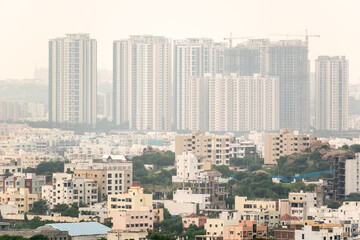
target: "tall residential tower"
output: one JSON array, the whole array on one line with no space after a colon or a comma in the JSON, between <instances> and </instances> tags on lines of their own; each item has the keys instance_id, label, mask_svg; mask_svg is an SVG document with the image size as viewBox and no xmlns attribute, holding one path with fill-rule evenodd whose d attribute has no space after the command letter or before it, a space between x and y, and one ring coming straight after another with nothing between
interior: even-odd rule
<instances>
[{"instance_id":1,"label":"tall residential tower","mask_svg":"<svg viewBox=\"0 0 360 240\"><path fill-rule=\"evenodd\" d=\"M114 101L113 106L113 120L116 125L135 130L171 130L171 124L172 102L171 96L172 76L172 59L171 40L164 37L141 35L143 36L131 36L129 39L114 41L113 50L113 72L113 96Z\"/></svg>"},{"instance_id":2,"label":"tall residential tower","mask_svg":"<svg viewBox=\"0 0 360 240\"><path fill-rule=\"evenodd\" d=\"M64 37L49 40L49 121L57 123L80 124L88 124L94 127L96 123L97 77L97 43L95 39L90 39L89 34L68 34Z\"/></svg>"},{"instance_id":3,"label":"tall residential tower","mask_svg":"<svg viewBox=\"0 0 360 240\"><path fill-rule=\"evenodd\" d=\"M326 56L319 56L316 62L316 130L337 131L344 131L348 130L348 109L349 87L349 64L347 59L342 56L336 56L332 57Z\"/></svg>"}]
</instances>

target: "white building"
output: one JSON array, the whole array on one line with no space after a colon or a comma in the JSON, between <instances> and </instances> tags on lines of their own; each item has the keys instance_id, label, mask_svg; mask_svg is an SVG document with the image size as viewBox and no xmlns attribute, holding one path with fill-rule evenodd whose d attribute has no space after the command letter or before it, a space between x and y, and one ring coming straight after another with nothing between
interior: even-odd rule
<instances>
[{"instance_id":1,"label":"white building","mask_svg":"<svg viewBox=\"0 0 360 240\"><path fill-rule=\"evenodd\" d=\"M205 76L197 77L191 77L188 90L188 112L186 113L188 117L188 127L192 129L196 129L212 131L249 131L258 130L273 131L279 129L279 79L276 77L263 77L256 74L252 76L237 76L235 73L229 76L205 74Z\"/></svg>"},{"instance_id":2,"label":"white building","mask_svg":"<svg viewBox=\"0 0 360 240\"><path fill-rule=\"evenodd\" d=\"M66 37L61 37L49 40L49 119L51 122L77 124L89 124L95 127L96 121L97 65L97 43L95 39L90 39L89 34L78 33L80 34L67 34Z\"/></svg>"},{"instance_id":3,"label":"white building","mask_svg":"<svg viewBox=\"0 0 360 240\"><path fill-rule=\"evenodd\" d=\"M176 176L172 176L172 182L176 182L178 183L182 182L195 181L201 179L204 174L203 165L203 159L204 158L195 156L192 152L184 151L181 155L177 155L176 158Z\"/></svg>"},{"instance_id":4,"label":"white building","mask_svg":"<svg viewBox=\"0 0 360 240\"><path fill-rule=\"evenodd\" d=\"M194 77L202 77L206 73L214 74L223 72L224 62L224 52L225 44L221 43L215 43L212 39L206 38L190 38L183 40L176 40L174 43L174 96L173 100L174 104L174 120L176 129L189 130L196 130L201 129L190 125L192 124L190 113L192 113L191 106L191 102L192 98L190 96L191 92L190 87L194 88L196 86L190 86L194 82L189 78Z\"/></svg>"},{"instance_id":5,"label":"white building","mask_svg":"<svg viewBox=\"0 0 360 240\"><path fill-rule=\"evenodd\" d=\"M52 185L46 185L42 186L42 197L50 203L51 208L58 204L66 204L70 205L74 203L79 203L81 202L88 205L93 205L98 202L98 189L97 185L94 180L81 178L74 178L72 174L62 173L53 173Z\"/></svg>"},{"instance_id":6,"label":"white building","mask_svg":"<svg viewBox=\"0 0 360 240\"><path fill-rule=\"evenodd\" d=\"M172 74L171 63L172 57L171 43L170 39L164 37L141 35L143 36L132 36L128 39L120 40L114 42L114 105L114 118L115 124L135 130L171 130L171 120L172 106L171 102L172 88Z\"/></svg>"},{"instance_id":7,"label":"white building","mask_svg":"<svg viewBox=\"0 0 360 240\"><path fill-rule=\"evenodd\" d=\"M288 200L289 200L290 208L290 214L292 217L296 217L301 221L306 220L307 218L307 212L309 212L309 209L318 206L318 201L316 192L304 192L302 191L298 193L289 193Z\"/></svg>"},{"instance_id":8,"label":"white building","mask_svg":"<svg viewBox=\"0 0 360 240\"><path fill-rule=\"evenodd\" d=\"M349 61L343 56L336 56L332 57L326 56L320 56L316 61L316 130L339 131L345 131L349 129L348 121L349 115L348 111L349 85Z\"/></svg>"},{"instance_id":9,"label":"white building","mask_svg":"<svg viewBox=\"0 0 360 240\"><path fill-rule=\"evenodd\" d=\"M347 159L345 163L345 195L349 195L351 193L359 193L360 191L360 186L359 182L360 178L359 174L360 168L360 153L356 153L356 158L354 159Z\"/></svg>"},{"instance_id":10,"label":"white building","mask_svg":"<svg viewBox=\"0 0 360 240\"><path fill-rule=\"evenodd\" d=\"M343 228L341 227L334 227L331 229L321 229L317 226L315 226L305 225L303 229L296 229L295 232L295 240L311 239L312 240L339 240L343 239Z\"/></svg>"}]
</instances>

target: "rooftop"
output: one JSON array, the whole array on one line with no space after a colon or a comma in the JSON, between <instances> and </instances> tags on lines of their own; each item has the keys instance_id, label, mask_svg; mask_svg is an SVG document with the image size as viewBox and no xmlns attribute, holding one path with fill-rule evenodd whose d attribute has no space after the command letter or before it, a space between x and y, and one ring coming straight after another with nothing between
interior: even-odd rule
<instances>
[{"instance_id":1,"label":"rooftop","mask_svg":"<svg viewBox=\"0 0 360 240\"><path fill-rule=\"evenodd\" d=\"M60 223L48 224L45 226L49 226L61 231L68 231L69 236L77 236L96 235L100 235L107 234L111 229L97 222L80 222L76 223Z\"/></svg>"}]
</instances>

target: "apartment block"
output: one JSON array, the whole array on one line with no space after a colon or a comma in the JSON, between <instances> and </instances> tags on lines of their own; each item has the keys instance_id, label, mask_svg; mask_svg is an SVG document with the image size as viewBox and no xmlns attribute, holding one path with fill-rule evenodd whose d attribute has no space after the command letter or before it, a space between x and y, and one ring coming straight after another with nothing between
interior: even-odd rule
<instances>
[{"instance_id":1,"label":"apartment block","mask_svg":"<svg viewBox=\"0 0 360 240\"><path fill-rule=\"evenodd\" d=\"M175 138L175 156L182 155L184 151L192 152L195 156L199 157L203 157L204 161L212 164L221 165L230 165L230 154L229 156L230 148L230 135L217 135L213 134L203 133L199 131L192 131L192 135L177 135Z\"/></svg>"},{"instance_id":2,"label":"apartment block","mask_svg":"<svg viewBox=\"0 0 360 240\"><path fill-rule=\"evenodd\" d=\"M132 36L128 39L114 41L113 50L114 63L113 96L113 109L114 123L118 126L126 127L133 130L143 130L168 131L171 129L172 99L172 45L170 39L158 36L142 35L140 36Z\"/></svg>"},{"instance_id":3,"label":"apartment block","mask_svg":"<svg viewBox=\"0 0 360 240\"><path fill-rule=\"evenodd\" d=\"M359 171L360 173L360 153L356 153L355 158L353 159L347 159L345 163L345 195L348 195L352 193L359 193L360 191L360 183L359 185L360 176ZM343 169L339 169L338 171L340 174L340 171L344 171Z\"/></svg>"},{"instance_id":4,"label":"apartment block","mask_svg":"<svg viewBox=\"0 0 360 240\"><path fill-rule=\"evenodd\" d=\"M289 198L290 210L290 214L292 217L296 217L301 221L306 220L307 218L307 212L308 212L310 208L319 207L318 203L317 194L314 192L304 192L302 191L298 193L289 193L288 200Z\"/></svg>"},{"instance_id":5,"label":"apartment block","mask_svg":"<svg viewBox=\"0 0 360 240\"><path fill-rule=\"evenodd\" d=\"M70 205L76 203L83 203L89 205L93 205L98 202L98 187L94 180L90 179L78 178L74 177L72 174L62 173L53 173L52 184L47 184L42 187L42 197L50 203L51 208L58 204L66 204Z\"/></svg>"},{"instance_id":6,"label":"apartment block","mask_svg":"<svg viewBox=\"0 0 360 240\"><path fill-rule=\"evenodd\" d=\"M19 192L21 188L25 188L28 189L30 194L38 194L38 196L41 192L41 187L46 184L46 176L38 176L34 173L14 173L14 175L13 176L5 177L4 176L0 177L0 192L5 193L8 187L9 188L16 188Z\"/></svg>"},{"instance_id":7,"label":"apartment block","mask_svg":"<svg viewBox=\"0 0 360 240\"><path fill-rule=\"evenodd\" d=\"M316 129L326 131L347 131L349 127L349 61L343 56L336 56L332 57L326 56L319 56L316 61L315 73L316 77Z\"/></svg>"},{"instance_id":8,"label":"apartment block","mask_svg":"<svg viewBox=\"0 0 360 240\"><path fill-rule=\"evenodd\" d=\"M7 188L6 192L1 194L0 196L1 202L2 205L6 205L10 203L11 203L15 204L18 208L18 213L22 214L27 212L32 209L34 202L38 201L38 194L33 193L32 195L27 188L22 188L18 189L14 188Z\"/></svg>"},{"instance_id":9,"label":"apartment block","mask_svg":"<svg viewBox=\"0 0 360 240\"><path fill-rule=\"evenodd\" d=\"M287 129L281 129L279 134L265 134L264 143L265 150L264 163L267 165L276 165L278 160L281 156L285 156L293 154L301 151L309 147L313 142L317 140L317 135L311 134L300 134L296 131L291 132Z\"/></svg>"},{"instance_id":10,"label":"apartment block","mask_svg":"<svg viewBox=\"0 0 360 240\"><path fill-rule=\"evenodd\" d=\"M113 226L113 230L136 231L142 231L153 228L154 217L152 201L152 194L144 194L142 188L137 185L132 185L127 193L119 194L113 194L108 196L108 206L109 216L112 217Z\"/></svg>"},{"instance_id":11,"label":"apartment block","mask_svg":"<svg viewBox=\"0 0 360 240\"><path fill-rule=\"evenodd\" d=\"M99 199L105 200L108 195L116 194L120 194L128 191L128 190L132 184L132 162L128 161L122 156L118 160L116 155L105 155L100 159L93 159L88 161L82 162L78 162L73 166L74 176L94 180L94 182L98 187Z\"/></svg>"},{"instance_id":12,"label":"apartment block","mask_svg":"<svg viewBox=\"0 0 360 240\"><path fill-rule=\"evenodd\" d=\"M263 239L267 239L267 226L262 225L258 225L257 221L253 221L241 220L238 224L234 225L228 225L224 226L223 235L223 239L226 240L244 240L260 238Z\"/></svg>"},{"instance_id":13,"label":"apartment block","mask_svg":"<svg viewBox=\"0 0 360 240\"><path fill-rule=\"evenodd\" d=\"M270 200L262 199L252 200L248 200L247 197L235 196L235 210L240 214L244 214L245 212L252 211L261 212L266 211L270 211L274 212L278 210L277 203L278 202Z\"/></svg>"},{"instance_id":14,"label":"apartment block","mask_svg":"<svg viewBox=\"0 0 360 240\"><path fill-rule=\"evenodd\" d=\"M185 151L181 154L176 156L176 176L172 176L172 181L173 183L177 182L178 183L192 181L196 181L202 178L204 174L204 170L203 165L204 167L203 157L196 157L193 153L186 151Z\"/></svg>"},{"instance_id":15,"label":"apartment block","mask_svg":"<svg viewBox=\"0 0 360 240\"><path fill-rule=\"evenodd\" d=\"M49 41L49 121L56 123L81 124L88 124L94 127L96 123L97 79L97 44L96 40L90 38L89 34L80 33L78 34L68 34L64 37L55 38Z\"/></svg>"}]
</instances>

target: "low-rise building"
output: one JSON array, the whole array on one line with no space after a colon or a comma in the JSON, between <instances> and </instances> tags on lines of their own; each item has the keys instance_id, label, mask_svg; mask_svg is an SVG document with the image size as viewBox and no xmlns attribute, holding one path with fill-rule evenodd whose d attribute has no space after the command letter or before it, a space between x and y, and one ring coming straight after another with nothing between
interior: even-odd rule
<instances>
[{"instance_id":1,"label":"low-rise building","mask_svg":"<svg viewBox=\"0 0 360 240\"><path fill-rule=\"evenodd\" d=\"M248 211L255 211L259 212L266 211L277 211L277 202L272 200L262 199L252 200L248 200L247 197L236 196L235 199L235 210L237 210L239 214L243 214Z\"/></svg>"},{"instance_id":2,"label":"low-rise building","mask_svg":"<svg viewBox=\"0 0 360 240\"><path fill-rule=\"evenodd\" d=\"M64 203L70 205L74 203L83 203L89 205L93 205L98 202L98 187L94 180L90 179L78 178L74 177L72 174L62 173L53 173L52 184L47 184L42 187L42 197L50 203L51 208L58 204L62 204Z\"/></svg>"},{"instance_id":3,"label":"low-rise building","mask_svg":"<svg viewBox=\"0 0 360 240\"><path fill-rule=\"evenodd\" d=\"M29 189L29 193L31 193L40 194L42 185L45 185L46 181L46 176L39 176L34 173L16 173L13 175L8 177L4 177L4 176L0 177L0 192L1 192L5 193L8 187L15 188L19 190L21 188L25 188Z\"/></svg>"},{"instance_id":4,"label":"low-rise building","mask_svg":"<svg viewBox=\"0 0 360 240\"><path fill-rule=\"evenodd\" d=\"M263 239L267 239L267 226L257 224L257 221L251 221L243 220L238 223L239 224L233 225L228 225L224 226L224 230L223 237L224 240L241 240L259 238Z\"/></svg>"},{"instance_id":5,"label":"low-rise building","mask_svg":"<svg viewBox=\"0 0 360 240\"><path fill-rule=\"evenodd\" d=\"M187 216L183 217L182 216L182 220L183 226L184 228L188 228L192 225L199 227L203 227L205 224L208 218L209 217L203 216L199 216L193 213Z\"/></svg>"},{"instance_id":6,"label":"low-rise building","mask_svg":"<svg viewBox=\"0 0 360 240\"><path fill-rule=\"evenodd\" d=\"M272 229L279 226L280 224L280 213L277 211L260 211L262 212L254 211L247 211L240 215L240 219L242 220L251 221L256 221L258 225L261 225L266 226L270 229Z\"/></svg>"},{"instance_id":7,"label":"low-rise building","mask_svg":"<svg viewBox=\"0 0 360 240\"><path fill-rule=\"evenodd\" d=\"M32 209L33 205L38 199L38 195L36 194L31 194L27 188L22 188L18 189L14 188L7 188L6 192L0 195L1 203L2 205L6 205L10 203L11 202L18 206L18 213L25 213Z\"/></svg>"},{"instance_id":8,"label":"low-rise building","mask_svg":"<svg viewBox=\"0 0 360 240\"><path fill-rule=\"evenodd\" d=\"M318 202L317 195L315 192L305 192L301 191L300 193L289 193L288 197L290 206L290 215L294 217L296 217L301 221L306 220L307 218L307 213L309 210L309 208L316 207L318 206Z\"/></svg>"},{"instance_id":9,"label":"low-rise building","mask_svg":"<svg viewBox=\"0 0 360 240\"><path fill-rule=\"evenodd\" d=\"M287 129L281 129L279 134L265 134L264 147L265 148L264 153L265 153L264 158L264 165L276 165L278 159L282 156L290 155L301 151L309 147L313 142L317 140L317 135L311 134L299 134L297 131L291 132Z\"/></svg>"}]
</instances>

